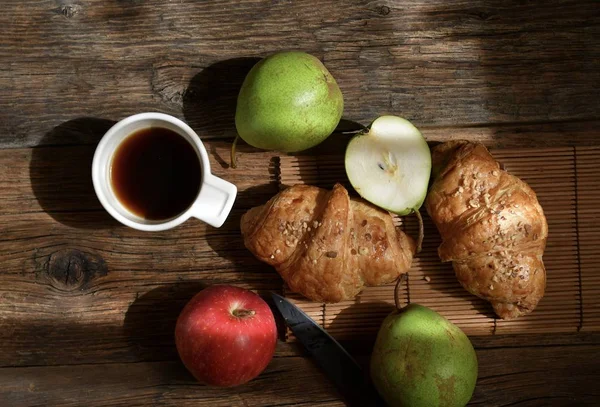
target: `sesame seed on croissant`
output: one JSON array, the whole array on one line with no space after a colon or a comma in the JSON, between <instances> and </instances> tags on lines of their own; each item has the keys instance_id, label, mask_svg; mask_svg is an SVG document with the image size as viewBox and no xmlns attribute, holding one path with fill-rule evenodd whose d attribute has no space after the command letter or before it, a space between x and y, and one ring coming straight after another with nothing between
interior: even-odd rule
<instances>
[{"instance_id":1,"label":"sesame seed on croissant","mask_svg":"<svg viewBox=\"0 0 600 407\"><path fill-rule=\"evenodd\" d=\"M511 319L532 312L544 294L546 282L546 272L542 259L548 233L547 221L535 193L525 182L501 169L498 163L482 144L464 141L451 141L435 147L432 152L434 181L425 202L426 209L441 234L442 240L438 253L442 261L452 261L456 276L463 287L474 295L490 301L497 315L504 319Z\"/></svg>"},{"instance_id":2,"label":"sesame seed on croissant","mask_svg":"<svg viewBox=\"0 0 600 407\"><path fill-rule=\"evenodd\" d=\"M275 267L291 289L314 301L333 303L354 298L364 287L385 284L393 281L409 270L415 250L415 241L393 225L391 214L360 199L349 198L347 190L337 183L331 191L308 185L295 185L277 194L264 205L250 209L241 219L241 229L246 247L259 259Z\"/></svg>"}]
</instances>

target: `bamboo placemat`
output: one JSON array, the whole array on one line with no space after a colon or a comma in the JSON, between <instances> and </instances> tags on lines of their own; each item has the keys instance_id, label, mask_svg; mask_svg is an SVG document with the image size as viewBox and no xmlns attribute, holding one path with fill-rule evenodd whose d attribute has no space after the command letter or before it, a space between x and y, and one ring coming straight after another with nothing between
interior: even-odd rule
<instances>
[{"instance_id":1,"label":"bamboo placemat","mask_svg":"<svg viewBox=\"0 0 600 407\"><path fill-rule=\"evenodd\" d=\"M600 146L591 148L577 148L575 152L577 167L577 190L579 253L582 283L582 330L591 331L600 331L600 268L598 264L600 260L600 202Z\"/></svg>"},{"instance_id":2,"label":"bamboo placemat","mask_svg":"<svg viewBox=\"0 0 600 407\"><path fill-rule=\"evenodd\" d=\"M547 271L547 283L546 294L534 312L512 321L496 319L490 304L466 292L456 280L450 263L441 263L437 255L440 238L436 229L422 207L425 224L425 238L422 251L413 261L408 280L402 291L403 300L428 306L458 325L469 335L483 335L517 333L573 332L580 330L600 330L600 272L596 265L600 260L600 254L596 249L600 244L600 232L599 228L600 208L596 200L600 199L600 148L564 148L513 149L492 149L492 154L511 173L528 182L536 192L548 220L549 234L544 260ZM375 335L383 319L392 310L394 283L384 286L367 288L353 300L335 304L313 303L285 289L285 294L339 339L362 338ZM281 156L279 166L280 184L282 188L299 183L331 188L335 182L340 182L352 191L345 174L342 154L307 156ZM416 236L416 219L412 216L394 219L409 234Z\"/></svg>"}]
</instances>

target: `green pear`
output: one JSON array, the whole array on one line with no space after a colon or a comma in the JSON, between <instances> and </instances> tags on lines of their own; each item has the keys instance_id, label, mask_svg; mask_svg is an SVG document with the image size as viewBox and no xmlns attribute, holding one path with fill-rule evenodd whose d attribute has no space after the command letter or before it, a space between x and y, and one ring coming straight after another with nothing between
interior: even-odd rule
<instances>
[{"instance_id":1,"label":"green pear","mask_svg":"<svg viewBox=\"0 0 600 407\"><path fill-rule=\"evenodd\" d=\"M427 143L418 129L407 120L397 116L381 116L372 123L369 130L359 134L352 139L347 146L345 158L345 169L350 182L355 190L365 199L382 208L399 215L406 215L419 209L426 197L431 170L431 154Z\"/></svg>"},{"instance_id":2,"label":"green pear","mask_svg":"<svg viewBox=\"0 0 600 407\"><path fill-rule=\"evenodd\" d=\"M386 402L391 406L429 407L440 406L465 406L471 398L475 387L478 371L477 357L470 340L459 328L433 310L417 304L411 304L400 310L396 310L385 319L378 333L370 365L373 383Z\"/></svg>"},{"instance_id":3,"label":"green pear","mask_svg":"<svg viewBox=\"0 0 600 407\"><path fill-rule=\"evenodd\" d=\"M341 118L343 110L343 96L334 78L317 58L307 53L294 51L277 53L263 59L254 66L245 78L238 97L235 119L236 128L240 137L249 144L257 148L287 152L295 152L305 150L322 142L333 132Z\"/></svg>"}]
</instances>

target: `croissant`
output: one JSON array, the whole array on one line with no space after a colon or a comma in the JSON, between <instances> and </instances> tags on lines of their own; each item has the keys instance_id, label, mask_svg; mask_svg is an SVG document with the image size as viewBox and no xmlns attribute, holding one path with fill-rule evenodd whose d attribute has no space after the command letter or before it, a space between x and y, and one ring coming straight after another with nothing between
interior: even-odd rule
<instances>
[{"instance_id":1,"label":"croissant","mask_svg":"<svg viewBox=\"0 0 600 407\"><path fill-rule=\"evenodd\" d=\"M434 181L425 203L427 211L440 232L443 241L437 251L442 261L452 261L456 276L463 287L471 293L490 302L499 318L511 319L531 312L543 296L545 289L546 273L542 258L546 243L548 231L546 218L534 192L525 182L501 169L498 163L482 144L463 141L451 141L433 148L432 155Z\"/></svg>"},{"instance_id":2,"label":"croissant","mask_svg":"<svg viewBox=\"0 0 600 407\"><path fill-rule=\"evenodd\" d=\"M314 301L332 303L353 298L366 286L379 285L394 281L399 275L409 270L415 250L415 242L395 226L389 213L361 200L350 198L347 191L342 185L336 184L331 191L308 185L295 185L277 194L264 205L253 208L242 216L241 227L245 246L260 260L274 266L291 289Z\"/></svg>"}]
</instances>

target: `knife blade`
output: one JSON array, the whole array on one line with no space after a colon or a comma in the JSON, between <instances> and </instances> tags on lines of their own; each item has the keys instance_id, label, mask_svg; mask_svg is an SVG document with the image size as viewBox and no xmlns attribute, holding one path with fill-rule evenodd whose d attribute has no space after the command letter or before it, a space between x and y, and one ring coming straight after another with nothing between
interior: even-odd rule
<instances>
[{"instance_id":1,"label":"knife blade","mask_svg":"<svg viewBox=\"0 0 600 407\"><path fill-rule=\"evenodd\" d=\"M271 293L275 306L284 319L286 324L322 370L335 385L350 406L372 407L382 407L386 405L373 386L367 379L361 367L345 349L318 324L299 308L280 295Z\"/></svg>"}]
</instances>

